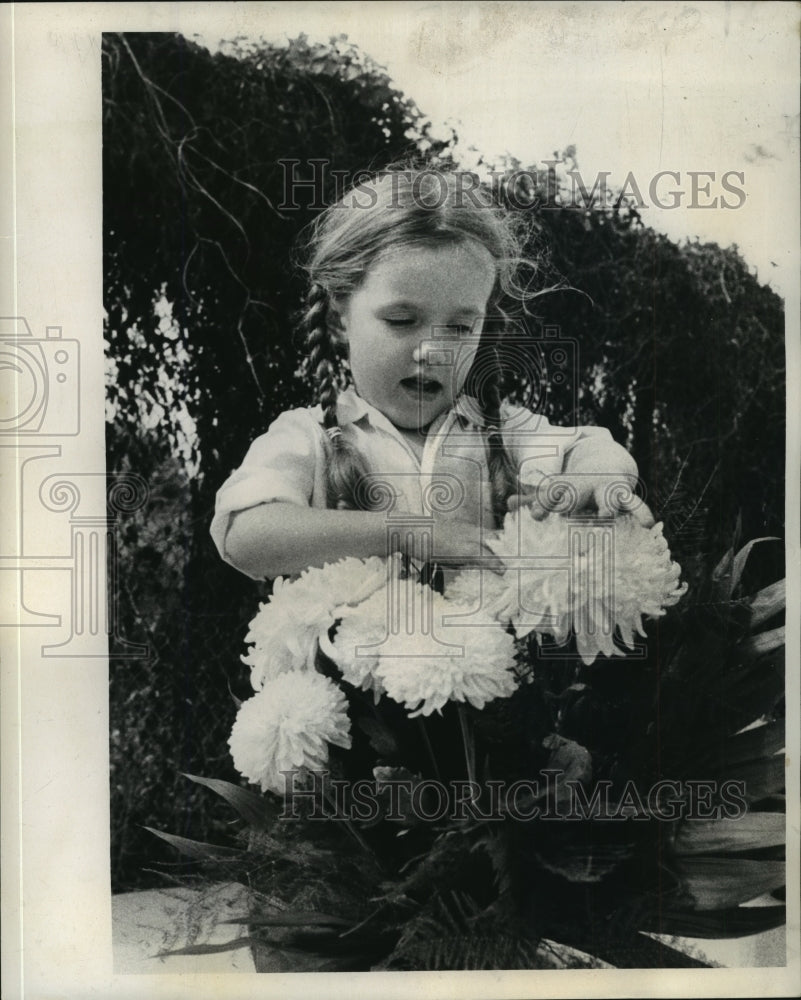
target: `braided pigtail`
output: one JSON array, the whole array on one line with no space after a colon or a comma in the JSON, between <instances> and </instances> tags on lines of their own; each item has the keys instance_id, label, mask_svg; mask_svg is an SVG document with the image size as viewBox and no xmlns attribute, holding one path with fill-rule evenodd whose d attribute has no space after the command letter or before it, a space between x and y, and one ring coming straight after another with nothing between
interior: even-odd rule
<instances>
[{"instance_id":1,"label":"braided pigtail","mask_svg":"<svg viewBox=\"0 0 801 1000\"><path fill-rule=\"evenodd\" d=\"M504 445L501 429L501 383L502 371L496 351L492 348L493 363L483 370L479 398L481 409L488 426L488 463L493 511L497 527L501 527L507 510L508 497L517 490L517 471L514 467Z\"/></svg>"},{"instance_id":2,"label":"braided pigtail","mask_svg":"<svg viewBox=\"0 0 801 1000\"><path fill-rule=\"evenodd\" d=\"M337 410L338 388L338 358L332 325L337 317L331 316L328 291L320 284L315 282L310 287L305 318L310 372L316 387L317 399L323 410L323 423L329 446L327 507L339 509L361 509L364 505L360 500L360 485L365 479L367 471L364 461L350 442L346 440L338 423Z\"/></svg>"}]
</instances>

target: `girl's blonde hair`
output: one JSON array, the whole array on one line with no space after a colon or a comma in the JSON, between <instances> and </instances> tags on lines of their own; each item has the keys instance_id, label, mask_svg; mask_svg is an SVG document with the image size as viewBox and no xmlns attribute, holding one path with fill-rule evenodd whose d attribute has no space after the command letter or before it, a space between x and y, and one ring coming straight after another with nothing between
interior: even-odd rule
<instances>
[{"instance_id":1,"label":"girl's blonde hair","mask_svg":"<svg viewBox=\"0 0 801 1000\"><path fill-rule=\"evenodd\" d=\"M364 480L369 471L362 458L337 428L337 396L342 380L342 348L336 305L355 291L382 254L408 247L433 247L469 241L478 242L488 250L496 263L496 281L487 307L497 309L502 299L522 301L529 297L520 277L523 268L534 265L521 255L524 237L518 220L498 206L474 173L427 170L388 170L352 188L340 201L324 210L311 226L306 267L310 283L303 323L309 355L309 366L331 445L328 504L332 507L363 509L370 507ZM488 458L496 519L500 520L505 512L507 496L515 489L516 475L505 451L500 430L500 364L491 345L480 345L473 369L481 369L479 402L488 430ZM464 390L470 390L469 376Z\"/></svg>"}]
</instances>

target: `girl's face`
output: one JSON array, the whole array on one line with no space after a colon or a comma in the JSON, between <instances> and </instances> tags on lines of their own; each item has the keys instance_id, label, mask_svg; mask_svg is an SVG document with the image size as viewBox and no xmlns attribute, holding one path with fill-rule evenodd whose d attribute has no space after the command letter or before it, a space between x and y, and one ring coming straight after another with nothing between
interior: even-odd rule
<instances>
[{"instance_id":1,"label":"girl's face","mask_svg":"<svg viewBox=\"0 0 801 1000\"><path fill-rule=\"evenodd\" d=\"M496 264L490 252L480 243L466 241L434 247L420 246L391 251L379 256L358 288L340 306L339 310L355 387L360 396L386 416L395 426L405 429L423 429L452 404L461 390L477 349L486 307L495 282Z\"/></svg>"}]
</instances>

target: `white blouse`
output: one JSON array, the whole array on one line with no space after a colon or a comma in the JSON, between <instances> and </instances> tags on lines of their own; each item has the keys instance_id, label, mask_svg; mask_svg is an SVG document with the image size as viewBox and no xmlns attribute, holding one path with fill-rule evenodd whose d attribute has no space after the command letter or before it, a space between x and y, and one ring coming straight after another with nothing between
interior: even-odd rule
<instances>
[{"instance_id":1,"label":"white blouse","mask_svg":"<svg viewBox=\"0 0 801 1000\"><path fill-rule=\"evenodd\" d=\"M404 521L418 524L435 511L445 511L476 528L473 538L465 538L465 551L479 553L482 531L494 528L487 456L487 428L476 401L464 395L430 426L420 459L399 432L383 414L359 397L353 389L346 389L338 397L337 414L342 433L359 450L371 472L365 488L377 507L400 529ZM321 406L285 411L252 443L241 466L235 470L218 491L211 534L224 560L231 562L224 543L233 513L264 503L283 501L325 509L330 445L324 429ZM518 473L520 486L540 486L550 478L565 473L637 477L636 463L603 427L554 427L546 418L520 407L505 406L502 411L502 434L506 451Z\"/></svg>"}]
</instances>

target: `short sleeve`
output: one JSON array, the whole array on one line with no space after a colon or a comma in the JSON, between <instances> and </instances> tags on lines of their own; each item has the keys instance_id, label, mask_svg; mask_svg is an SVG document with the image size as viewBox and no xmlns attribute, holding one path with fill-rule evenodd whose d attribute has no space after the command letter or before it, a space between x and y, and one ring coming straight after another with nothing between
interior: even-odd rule
<instances>
[{"instance_id":1,"label":"short sleeve","mask_svg":"<svg viewBox=\"0 0 801 1000\"><path fill-rule=\"evenodd\" d=\"M626 450L616 443L607 429L595 426L563 427L552 425L545 416L518 407L508 407L503 410L503 435L505 448L518 473L521 486L537 486L547 477L569 472L594 471L608 471L613 474L637 474L636 464Z\"/></svg>"},{"instance_id":2,"label":"short sleeve","mask_svg":"<svg viewBox=\"0 0 801 1000\"><path fill-rule=\"evenodd\" d=\"M214 517L210 529L212 537L222 557L226 560L225 541L231 517L234 513L265 503L284 501L305 505L311 504L318 472L323 467L319 427L309 410L297 409L282 413L270 426L267 432L253 441L240 467L233 472L217 493Z\"/></svg>"}]
</instances>

